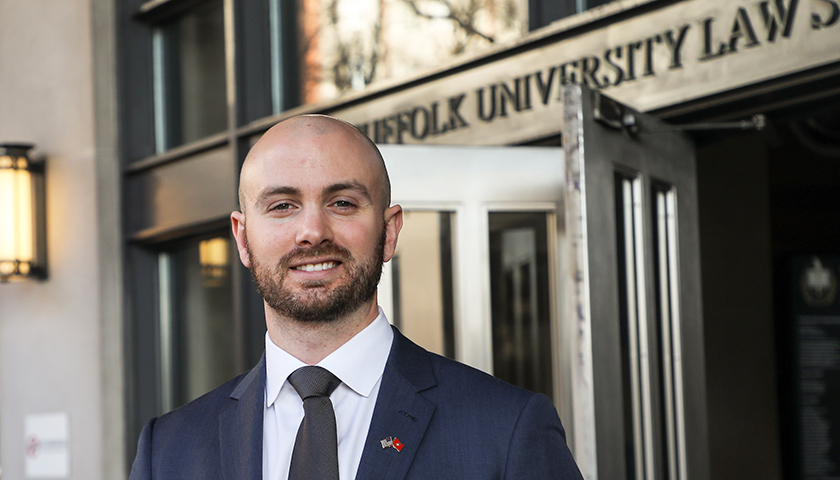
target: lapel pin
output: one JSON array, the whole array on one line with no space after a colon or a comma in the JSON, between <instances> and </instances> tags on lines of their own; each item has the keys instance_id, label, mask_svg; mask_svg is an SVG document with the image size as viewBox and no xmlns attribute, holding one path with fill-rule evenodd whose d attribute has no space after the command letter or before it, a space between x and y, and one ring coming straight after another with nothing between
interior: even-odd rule
<instances>
[{"instance_id":1,"label":"lapel pin","mask_svg":"<svg viewBox=\"0 0 840 480\"><path fill-rule=\"evenodd\" d=\"M389 437L380 441L380 442L383 449L390 448L395 448L398 452L401 451L404 445L396 438L392 437Z\"/></svg>"}]
</instances>

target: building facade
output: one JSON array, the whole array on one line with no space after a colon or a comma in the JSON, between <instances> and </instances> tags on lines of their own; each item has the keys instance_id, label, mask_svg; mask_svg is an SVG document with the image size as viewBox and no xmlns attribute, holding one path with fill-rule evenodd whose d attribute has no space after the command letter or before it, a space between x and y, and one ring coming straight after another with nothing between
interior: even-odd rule
<instances>
[{"instance_id":1,"label":"building facade","mask_svg":"<svg viewBox=\"0 0 840 480\"><path fill-rule=\"evenodd\" d=\"M586 479L817 479L840 475L839 331L840 207L840 4L835 0L696 0L542 1L142 0L0 1L0 60L15 67L0 70L0 141L31 141L47 162L48 280L0 285L0 467L7 478L39 478L38 468L56 468L58 478L126 478L141 427L149 417L174 409L255 364L262 354L265 328L261 302L230 241L229 212L237 208L238 169L251 144L275 122L299 113L327 113L354 123L381 146L407 220L397 255L384 271L379 300L394 324L421 345L553 398L567 428L569 441ZM35 424L52 414L68 426L60 441L33 443Z\"/></svg>"}]
</instances>

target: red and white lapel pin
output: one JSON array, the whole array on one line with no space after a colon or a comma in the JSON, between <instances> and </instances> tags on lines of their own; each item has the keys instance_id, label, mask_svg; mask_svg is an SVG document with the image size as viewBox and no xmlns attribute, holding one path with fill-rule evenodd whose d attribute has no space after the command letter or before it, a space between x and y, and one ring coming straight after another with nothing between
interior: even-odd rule
<instances>
[{"instance_id":1,"label":"red and white lapel pin","mask_svg":"<svg viewBox=\"0 0 840 480\"><path fill-rule=\"evenodd\" d=\"M396 437L389 437L380 441L381 445L383 449L392 448L396 449L398 452L401 451L404 445L400 442Z\"/></svg>"}]
</instances>

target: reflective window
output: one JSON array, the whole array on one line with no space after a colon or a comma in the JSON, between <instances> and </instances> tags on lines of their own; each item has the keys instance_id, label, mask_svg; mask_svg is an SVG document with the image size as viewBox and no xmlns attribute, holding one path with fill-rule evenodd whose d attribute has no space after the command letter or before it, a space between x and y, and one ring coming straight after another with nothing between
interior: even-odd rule
<instances>
[{"instance_id":1,"label":"reflective window","mask_svg":"<svg viewBox=\"0 0 840 480\"><path fill-rule=\"evenodd\" d=\"M605 4L607 0L296 0L298 38L295 42L298 52L302 103L316 103L334 99L346 93L363 90L366 86L383 80L404 78L443 65L464 54L473 54L518 40L529 31L549 25L553 21ZM272 72L276 92L282 92L277 81L284 66L280 57L275 54L275 66ZM276 27L272 39L273 50L279 52L279 35ZM286 0L272 0L273 4L282 5ZM282 9L274 6L271 18Z\"/></svg>"},{"instance_id":2,"label":"reflective window","mask_svg":"<svg viewBox=\"0 0 840 480\"><path fill-rule=\"evenodd\" d=\"M662 477L672 480L687 479L687 473L685 437L681 339L681 326L678 277L678 249L676 207L677 191L671 184L655 183L652 193L653 218L654 264L655 268L654 283L656 299L656 340L658 391L661 443L664 447L658 468L667 474Z\"/></svg>"},{"instance_id":3,"label":"reflective window","mask_svg":"<svg viewBox=\"0 0 840 480\"><path fill-rule=\"evenodd\" d=\"M299 44L301 48L302 77L305 104L333 99L344 93L360 90L377 81L401 77L440 65L461 54L478 52L520 38L527 30L527 14L528 4L526 0L299 0Z\"/></svg>"},{"instance_id":4,"label":"reflective window","mask_svg":"<svg viewBox=\"0 0 840 480\"><path fill-rule=\"evenodd\" d=\"M454 358L454 324L452 270L452 214L448 212L404 211L404 221L395 255L386 267L380 287L379 300L391 320L404 334L429 351ZM390 293L382 291L383 285L390 289Z\"/></svg>"},{"instance_id":5,"label":"reflective window","mask_svg":"<svg viewBox=\"0 0 840 480\"><path fill-rule=\"evenodd\" d=\"M296 25L297 9L296 0L269 0L269 21L270 83L271 111L275 115L300 104L299 77L300 66L298 64L299 42L295 37L299 29Z\"/></svg>"},{"instance_id":6,"label":"reflective window","mask_svg":"<svg viewBox=\"0 0 840 480\"><path fill-rule=\"evenodd\" d=\"M651 225L644 225L642 178L620 172L615 178L617 243L619 256L619 302L621 310L619 329L621 335L623 407L627 473L627 479L660 478L674 480L687 478L685 435L681 340L677 254L676 190L670 185L655 181L651 193ZM653 248L648 251L653 257L653 318L649 317L647 286L644 269L646 250L644 246L645 228L652 231Z\"/></svg>"},{"instance_id":7,"label":"reflective window","mask_svg":"<svg viewBox=\"0 0 840 480\"><path fill-rule=\"evenodd\" d=\"M182 15L159 25L154 29L153 37L156 149L158 153L170 148L194 141L225 130L227 126L227 109L225 63L224 15L223 0L213 0L204 3Z\"/></svg>"},{"instance_id":8,"label":"reflective window","mask_svg":"<svg viewBox=\"0 0 840 480\"><path fill-rule=\"evenodd\" d=\"M551 319L549 295L549 269L546 214L541 212L495 212L489 214L490 240L490 261L494 375L518 386L553 397L551 338Z\"/></svg>"},{"instance_id":9,"label":"reflective window","mask_svg":"<svg viewBox=\"0 0 840 480\"><path fill-rule=\"evenodd\" d=\"M159 254L159 302L160 316L159 355L162 411L168 411L192 400L236 375L232 288L230 242L226 237L218 237L188 244Z\"/></svg>"},{"instance_id":10,"label":"reflective window","mask_svg":"<svg viewBox=\"0 0 840 480\"><path fill-rule=\"evenodd\" d=\"M615 184L617 241L619 258L619 296L620 310L619 329L621 341L622 373L622 404L624 424L623 429L628 480L641 480L647 478L647 459L654 453L649 447L649 440L652 433L650 410L650 373L646 361L649 351L647 323L645 301L643 230L642 221L641 178L616 173Z\"/></svg>"}]
</instances>

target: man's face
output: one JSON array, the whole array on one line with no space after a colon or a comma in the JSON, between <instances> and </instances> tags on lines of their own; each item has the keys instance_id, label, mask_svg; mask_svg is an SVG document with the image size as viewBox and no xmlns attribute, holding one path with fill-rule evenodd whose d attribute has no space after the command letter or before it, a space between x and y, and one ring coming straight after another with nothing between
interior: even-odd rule
<instances>
[{"instance_id":1,"label":"man's face","mask_svg":"<svg viewBox=\"0 0 840 480\"><path fill-rule=\"evenodd\" d=\"M277 143L267 134L262 145L258 144L243 173L244 215L235 211L232 217L241 259L251 270L260 292L269 307L282 316L304 322L331 321L365 308L372 308L383 263L393 256L399 226L395 225L400 207L383 208L381 181L383 173L369 146L354 133L341 124L338 129L317 132L307 129L276 135Z\"/></svg>"}]
</instances>

